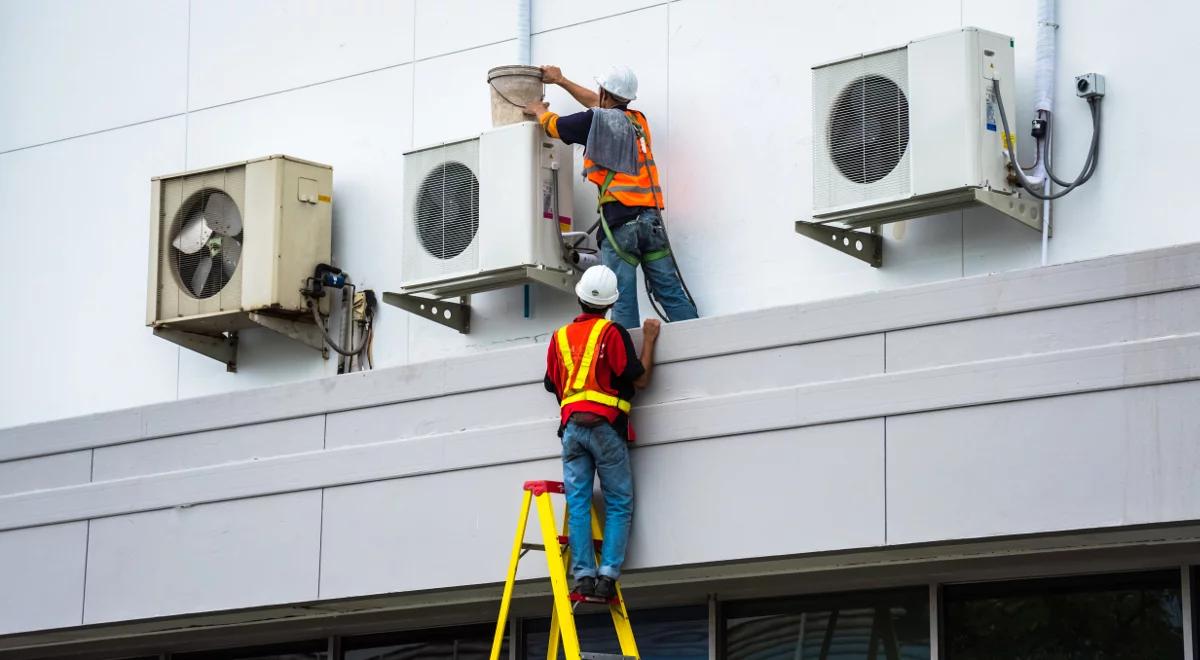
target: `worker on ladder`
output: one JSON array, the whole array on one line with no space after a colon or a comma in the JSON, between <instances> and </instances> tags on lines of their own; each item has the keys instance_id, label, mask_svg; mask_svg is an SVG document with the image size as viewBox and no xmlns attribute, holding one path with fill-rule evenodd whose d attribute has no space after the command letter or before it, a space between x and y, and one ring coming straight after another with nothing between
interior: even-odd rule
<instances>
[{"instance_id":1,"label":"worker on ladder","mask_svg":"<svg viewBox=\"0 0 1200 660\"><path fill-rule=\"evenodd\" d=\"M697 309L683 281L672 253L661 212L664 207L658 170L654 159L649 124L643 112L628 109L628 103L637 97L638 82L635 73L627 66L613 66L603 78L597 78L598 90L594 91L565 78L558 66L542 66L543 82L561 86L588 110L560 117L551 111L543 100L532 102L525 107L526 113L535 116L548 135L570 144L585 144L584 176L598 187L601 235L599 241L602 262L616 273L621 294L612 319L626 328L638 327L640 320L638 305L636 270L641 265L651 301L662 304L659 313L669 322L698 318Z\"/></svg>"},{"instance_id":2,"label":"worker on ladder","mask_svg":"<svg viewBox=\"0 0 1200 660\"><path fill-rule=\"evenodd\" d=\"M605 265L597 265L586 270L575 289L582 312L573 322L557 330L549 346L544 387L558 397L561 412L559 433L562 443L563 477L567 508L571 570L575 580L572 591L582 597L613 599L626 552L633 509L633 484L628 443L635 439L628 418L635 390L649 385L655 347L660 328L659 320L648 319L643 326L643 347L639 360L627 329L605 318L606 313L624 294L618 290L616 274ZM593 547L591 509L594 475L599 475L606 511L600 564L598 568Z\"/></svg>"}]
</instances>

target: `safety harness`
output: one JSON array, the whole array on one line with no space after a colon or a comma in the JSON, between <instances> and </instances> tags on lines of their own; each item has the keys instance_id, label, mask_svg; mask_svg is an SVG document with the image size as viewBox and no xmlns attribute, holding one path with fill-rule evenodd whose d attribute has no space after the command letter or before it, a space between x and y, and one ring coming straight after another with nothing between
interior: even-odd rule
<instances>
[{"instance_id":1,"label":"safety harness","mask_svg":"<svg viewBox=\"0 0 1200 660\"><path fill-rule=\"evenodd\" d=\"M603 203L611 201L619 201L609 194L609 189L617 173L610 168L599 190L597 207L600 217L600 223L606 239L612 247L617 256L630 265L636 266L640 263L649 263L669 256L671 252L669 247L647 253L640 258L633 256L622 250L615 240L611 230L604 216ZM651 179L651 193L659 183L653 179L653 169L649 165L647 157L648 151L646 136L639 123L626 114L626 118L632 126L638 138L638 142L641 148L641 164L647 168L647 172ZM657 193L654 193L656 202L658 202Z\"/></svg>"},{"instance_id":2,"label":"safety harness","mask_svg":"<svg viewBox=\"0 0 1200 660\"><path fill-rule=\"evenodd\" d=\"M615 408L627 414L631 411L631 402L610 394L588 387L591 372L598 344L603 331L611 322L606 319L597 319L590 330L583 354L578 365L574 363L566 326L561 327L556 334L557 345L560 352L563 366L567 377L564 381L560 407L583 401L588 401Z\"/></svg>"}]
</instances>

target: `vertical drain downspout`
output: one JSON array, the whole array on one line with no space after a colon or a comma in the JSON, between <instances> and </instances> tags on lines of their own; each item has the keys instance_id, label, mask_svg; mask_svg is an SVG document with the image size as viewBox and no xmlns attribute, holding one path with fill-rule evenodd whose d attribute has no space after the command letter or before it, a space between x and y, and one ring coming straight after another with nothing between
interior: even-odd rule
<instances>
[{"instance_id":1,"label":"vertical drain downspout","mask_svg":"<svg viewBox=\"0 0 1200 660\"><path fill-rule=\"evenodd\" d=\"M1052 122L1056 67L1056 33L1058 28L1056 12L1056 0L1038 0L1035 63L1034 109L1036 118ZM1041 263L1044 267L1048 262L1048 242L1051 223L1051 200L1044 200L1042 211L1042 225ZM1033 175L1046 182L1045 192L1050 194L1053 183L1046 174L1046 161L1050 148L1050 139L1045 139L1039 147L1042 151Z\"/></svg>"},{"instance_id":2,"label":"vertical drain downspout","mask_svg":"<svg viewBox=\"0 0 1200 660\"><path fill-rule=\"evenodd\" d=\"M531 0L517 0L517 64L524 65L531 65L531 12L530 8ZM524 284L523 289L523 316L527 319L532 317L532 292L529 284Z\"/></svg>"}]
</instances>

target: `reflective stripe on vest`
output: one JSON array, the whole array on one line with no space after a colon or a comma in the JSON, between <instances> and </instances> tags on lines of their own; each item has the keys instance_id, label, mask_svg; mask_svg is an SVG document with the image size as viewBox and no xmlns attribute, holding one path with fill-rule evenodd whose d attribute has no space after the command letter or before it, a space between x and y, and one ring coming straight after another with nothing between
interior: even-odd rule
<instances>
[{"instance_id":1,"label":"reflective stripe on vest","mask_svg":"<svg viewBox=\"0 0 1200 660\"><path fill-rule=\"evenodd\" d=\"M587 385L601 335L610 322L606 319L598 319L592 324L578 368L574 363L567 330L568 326L561 327L556 334L556 340L560 353L565 374L562 396L560 407L583 401L588 401L611 407L627 413L631 410L631 403L616 396L594 389L588 389Z\"/></svg>"},{"instance_id":2,"label":"reflective stripe on vest","mask_svg":"<svg viewBox=\"0 0 1200 660\"><path fill-rule=\"evenodd\" d=\"M616 200L625 206L663 208L661 187L657 185L660 180L653 154L648 124L642 114L636 111L626 110L626 115L634 123L639 134L644 136L645 152L640 148L644 141L638 137L638 172L635 176L617 171L606 189L604 183L610 171L598 165L585 155L584 164L584 177L601 188L599 202L602 204Z\"/></svg>"}]
</instances>

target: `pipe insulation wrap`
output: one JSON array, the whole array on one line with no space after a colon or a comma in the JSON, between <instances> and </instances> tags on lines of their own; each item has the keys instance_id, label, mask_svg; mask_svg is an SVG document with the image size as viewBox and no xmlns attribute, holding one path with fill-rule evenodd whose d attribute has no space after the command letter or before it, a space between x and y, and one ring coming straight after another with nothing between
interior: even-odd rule
<instances>
[{"instance_id":1,"label":"pipe insulation wrap","mask_svg":"<svg viewBox=\"0 0 1200 660\"><path fill-rule=\"evenodd\" d=\"M530 44L531 26L531 0L517 0L517 63L523 65L531 65L531 48Z\"/></svg>"},{"instance_id":2,"label":"pipe insulation wrap","mask_svg":"<svg viewBox=\"0 0 1200 660\"><path fill-rule=\"evenodd\" d=\"M1053 112L1053 94L1055 79L1056 45L1057 22L1056 11L1057 0L1038 0L1035 62L1034 111Z\"/></svg>"}]
</instances>

